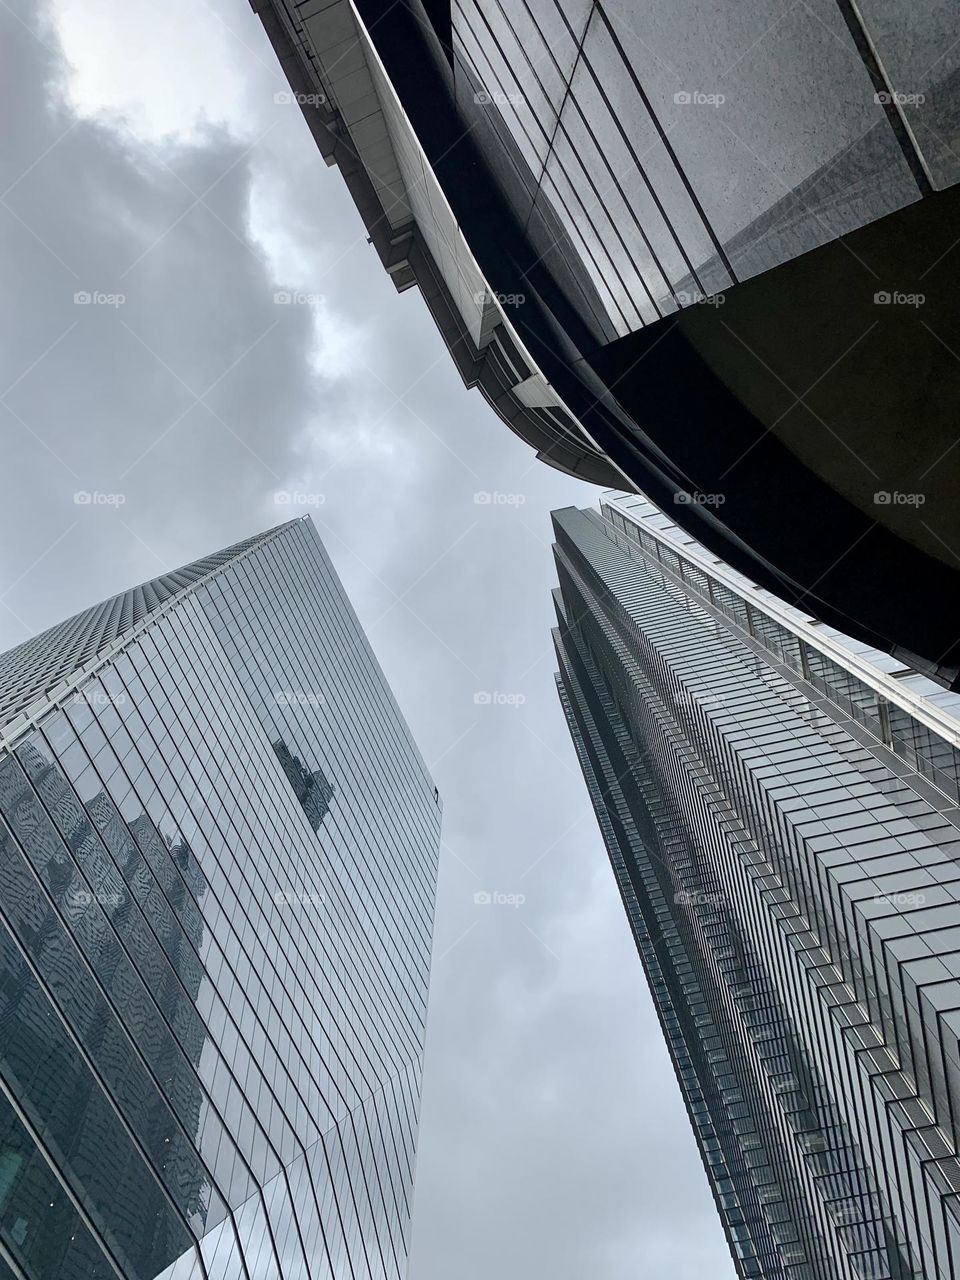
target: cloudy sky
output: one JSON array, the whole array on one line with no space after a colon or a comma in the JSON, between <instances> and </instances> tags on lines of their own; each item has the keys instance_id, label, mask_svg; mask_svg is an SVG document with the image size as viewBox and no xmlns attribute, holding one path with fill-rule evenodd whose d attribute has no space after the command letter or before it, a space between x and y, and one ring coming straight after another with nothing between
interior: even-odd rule
<instances>
[{"instance_id":1,"label":"cloudy sky","mask_svg":"<svg viewBox=\"0 0 960 1280\"><path fill-rule=\"evenodd\" d=\"M411 1270L412 1280L699 1278L733 1274L553 688L549 510L596 502L596 491L549 470L461 385L416 291L397 296L377 261L339 175L323 166L297 108L273 103L284 84L267 41L244 0L5 0L0 7L0 109L8 125L0 160L0 259L2 266L0 369L0 650L114 592L309 509L316 522L445 798L445 825ZM523 896L522 906L477 906L480 890ZM515 694L511 705L477 705L476 692ZM310 499L296 510L275 500L279 492ZM511 502L477 503L476 493L511 495ZM278 306L278 290L310 299Z\"/></svg>"}]
</instances>

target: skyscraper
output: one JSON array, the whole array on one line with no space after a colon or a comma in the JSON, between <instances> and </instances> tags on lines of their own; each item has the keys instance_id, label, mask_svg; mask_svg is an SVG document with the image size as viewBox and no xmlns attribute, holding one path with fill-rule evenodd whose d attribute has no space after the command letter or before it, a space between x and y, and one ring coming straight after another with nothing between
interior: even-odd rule
<instances>
[{"instance_id":1,"label":"skyscraper","mask_svg":"<svg viewBox=\"0 0 960 1280\"><path fill-rule=\"evenodd\" d=\"M314 1280L399 1280L407 1250L440 824L439 797L312 524L298 519L114 597L0 657L0 1277L4 1280Z\"/></svg>"},{"instance_id":2,"label":"skyscraper","mask_svg":"<svg viewBox=\"0 0 960 1280\"><path fill-rule=\"evenodd\" d=\"M300 106L324 159L341 170L380 261L400 290L417 284L463 378L545 462L593 482L641 491L666 509L681 492L697 498L676 512L677 522L717 555L784 599L803 591L808 612L950 685L960 686L960 518L956 407L960 397L960 305L955 284L960 195L960 53L953 5L929 0L907 6L881 0L264 0L252 0L291 85L276 96L281 110Z\"/></svg>"},{"instance_id":3,"label":"skyscraper","mask_svg":"<svg viewBox=\"0 0 960 1280\"><path fill-rule=\"evenodd\" d=\"M947 1280L960 1272L960 699L880 653L811 620L727 568L642 497L605 494L600 511L556 511L558 690L739 1275L790 1280L905 1277Z\"/></svg>"}]
</instances>

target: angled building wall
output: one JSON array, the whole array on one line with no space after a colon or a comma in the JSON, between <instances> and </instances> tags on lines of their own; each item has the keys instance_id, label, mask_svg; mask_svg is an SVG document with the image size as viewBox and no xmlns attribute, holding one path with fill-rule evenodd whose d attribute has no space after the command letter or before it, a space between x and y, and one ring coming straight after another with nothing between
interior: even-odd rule
<instances>
[{"instance_id":1,"label":"angled building wall","mask_svg":"<svg viewBox=\"0 0 960 1280\"><path fill-rule=\"evenodd\" d=\"M730 571L643 498L606 494L600 511L555 512L560 696L739 1275L768 1278L954 1277L960 1258L960 1131L960 699L875 651L821 626Z\"/></svg>"},{"instance_id":2,"label":"angled building wall","mask_svg":"<svg viewBox=\"0 0 960 1280\"><path fill-rule=\"evenodd\" d=\"M18 1280L229 1280L270 1276L400 1280L408 1243L440 820L437 793L311 523L295 521L110 600L12 651L1 665L6 693L0 748L0 1275Z\"/></svg>"}]
</instances>

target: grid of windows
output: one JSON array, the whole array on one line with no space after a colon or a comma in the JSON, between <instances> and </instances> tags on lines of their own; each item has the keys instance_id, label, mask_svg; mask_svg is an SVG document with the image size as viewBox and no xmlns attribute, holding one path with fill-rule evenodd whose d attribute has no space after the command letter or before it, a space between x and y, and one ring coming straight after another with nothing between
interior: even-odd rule
<instances>
[{"instance_id":1,"label":"grid of windows","mask_svg":"<svg viewBox=\"0 0 960 1280\"><path fill-rule=\"evenodd\" d=\"M957 114L957 54L903 59L890 29L891 15L867 10L862 30L890 56L896 92L906 100L912 130L896 129L875 88L875 70L834 0L798 6L787 0L736 0L704 7L702 0L682 0L669 6L539 0L453 0L453 47L460 102L479 91L499 112L496 147L516 158L504 186L534 240L542 229L546 262L559 252L550 230L557 217L590 278L602 308L598 321L621 335L778 265L916 200L922 193L914 171L931 171L935 187L956 182L956 165L931 123ZM945 18L932 12L910 16L924 49L952 41Z\"/></svg>"},{"instance_id":2,"label":"grid of windows","mask_svg":"<svg viewBox=\"0 0 960 1280\"><path fill-rule=\"evenodd\" d=\"M958 1098L960 1094L960 813L947 788L930 786L907 756L890 749L878 694L761 608L757 591L737 593L730 573L708 573L711 558L682 536L670 547L671 523L639 498L606 498L602 512L555 512L559 675L561 698L739 1275L762 1277L953 1277L960 1247ZM921 730L891 694L885 701Z\"/></svg>"},{"instance_id":3,"label":"grid of windows","mask_svg":"<svg viewBox=\"0 0 960 1280\"><path fill-rule=\"evenodd\" d=\"M138 628L77 689L38 717L0 757L0 1250L18 1279L232 1280L235 1276L399 1278L405 1267L441 811L435 790L311 523L298 521L181 573L182 593Z\"/></svg>"},{"instance_id":4,"label":"grid of windows","mask_svg":"<svg viewBox=\"0 0 960 1280\"><path fill-rule=\"evenodd\" d=\"M677 0L669 6L608 0L454 0L428 13L449 58L451 100L535 253L518 286L542 263L604 344L797 257L954 183L960 178L954 137L960 100L960 59L947 9L928 2L906 17L891 0L853 6L842 0L714 0ZM386 5L362 2L353 10L333 0L273 0L271 7L303 66L297 69L330 95L361 156L390 227L407 230L411 214L476 342L490 322L471 301L486 289L443 194L445 150L427 171L375 53Z\"/></svg>"},{"instance_id":5,"label":"grid of windows","mask_svg":"<svg viewBox=\"0 0 960 1280\"><path fill-rule=\"evenodd\" d=\"M615 527L710 606L769 651L777 661L786 665L875 734L884 744L960 805L960 749L921 721L905 706L882 694L783 623L769 616L763 607L749 601L694 561L693 555L703 560L706 554L643 497L620 495L604 502L603 512ZM895 672L906 677L902 683L960 725L960 694L945 691L925 677L908 671L879 651L850 641L831 628L822 627L820 631L854 651L880 675ZM803 623L811 622L800 611L778 602L778 611ZM680 553L665 544L665 532L683 542ZM740 577L724 568L725 577Z\"/></svg>"},{"instance_id":6,"label":"grid of windows","mask_svg":"<svg viewBox=\"0 0 960 1280\"><path fill-rule=\"evenodd\" d=\"M626 82L616 83L607 73L618 57L613 29L603 11L587 2L574 6L489 3L485 0L459 0L454 7L454 29L460 69L467 86L485 89L499 109L532 174L522 214L535 229L542 224L549 238L552 220L558 215L604 306L598 321L622 335L678 309L676 286L696 276L696 267L716 253L698 205L678 173L669 143L642 96L635 94L624 117ZM733 283L722 265L713 269L708 293ZM547 253L556 257L556 244Z\"/></svg>"},{"instance_id":7,"label":"grid of windows","mask_svg":"<svg viewBox=\"0 0 960 1280\"><path fill-rule=\"evenodd\" d=\"M271 534L250 539L122 593L52 627L0 656L0 728L13 720L34 702L41 700L53 688L181 592Z\"/></svg>"}]
</instances>

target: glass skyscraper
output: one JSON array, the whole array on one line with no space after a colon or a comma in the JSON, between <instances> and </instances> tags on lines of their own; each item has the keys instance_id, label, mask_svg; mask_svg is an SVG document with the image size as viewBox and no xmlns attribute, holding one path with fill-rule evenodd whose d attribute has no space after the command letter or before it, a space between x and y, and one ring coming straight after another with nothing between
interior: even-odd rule
<instances>
[{"instance_id":1,"label":"glass skyscraper","mask_svg":"<svg viewBox=\"0 0 960 1280\"><path fill-rule=\"evenodd\" d=\"M809 613L953 687L960 687L959 453L955 410L960 397L960 294L955 286L960 196L960 31L953 0L400 0L252 0L289 84L276 95L279 110L301 109L319 150L348 185L369 240L398 290L418 285L461 376L546 463L594 483L642 492L665 509L684 491L710 500L676 508L677 524L752 580L787 600L801 590ZM804 523L804 537L789 537L789 521Z\"/></svg>"},{"instance_id":2,"label":"glass skyscraper","mask_svg":"<svg viewBox=\"0 0 960 1280\"><path fill-rule=\"evenodd\" d=\"M407 1251L440 825L440 799L313 526L306 518L286 524L112 598L0 657L0 1280L400 1280Z\"/></svg>"},{"instance_id":3,"label":"glass skyscraper","mask_svg":"<svg viewBox=\"0 0 960 1280\"><path fill-rule=\"evenodd\" d=\"M738 1273L750 1277L950 1280L960 1274L960 699L889 658L785 605L723 564L644 498L607 493L599 511L554 512L560 696Z\"/></svg>"}]
</instances>

